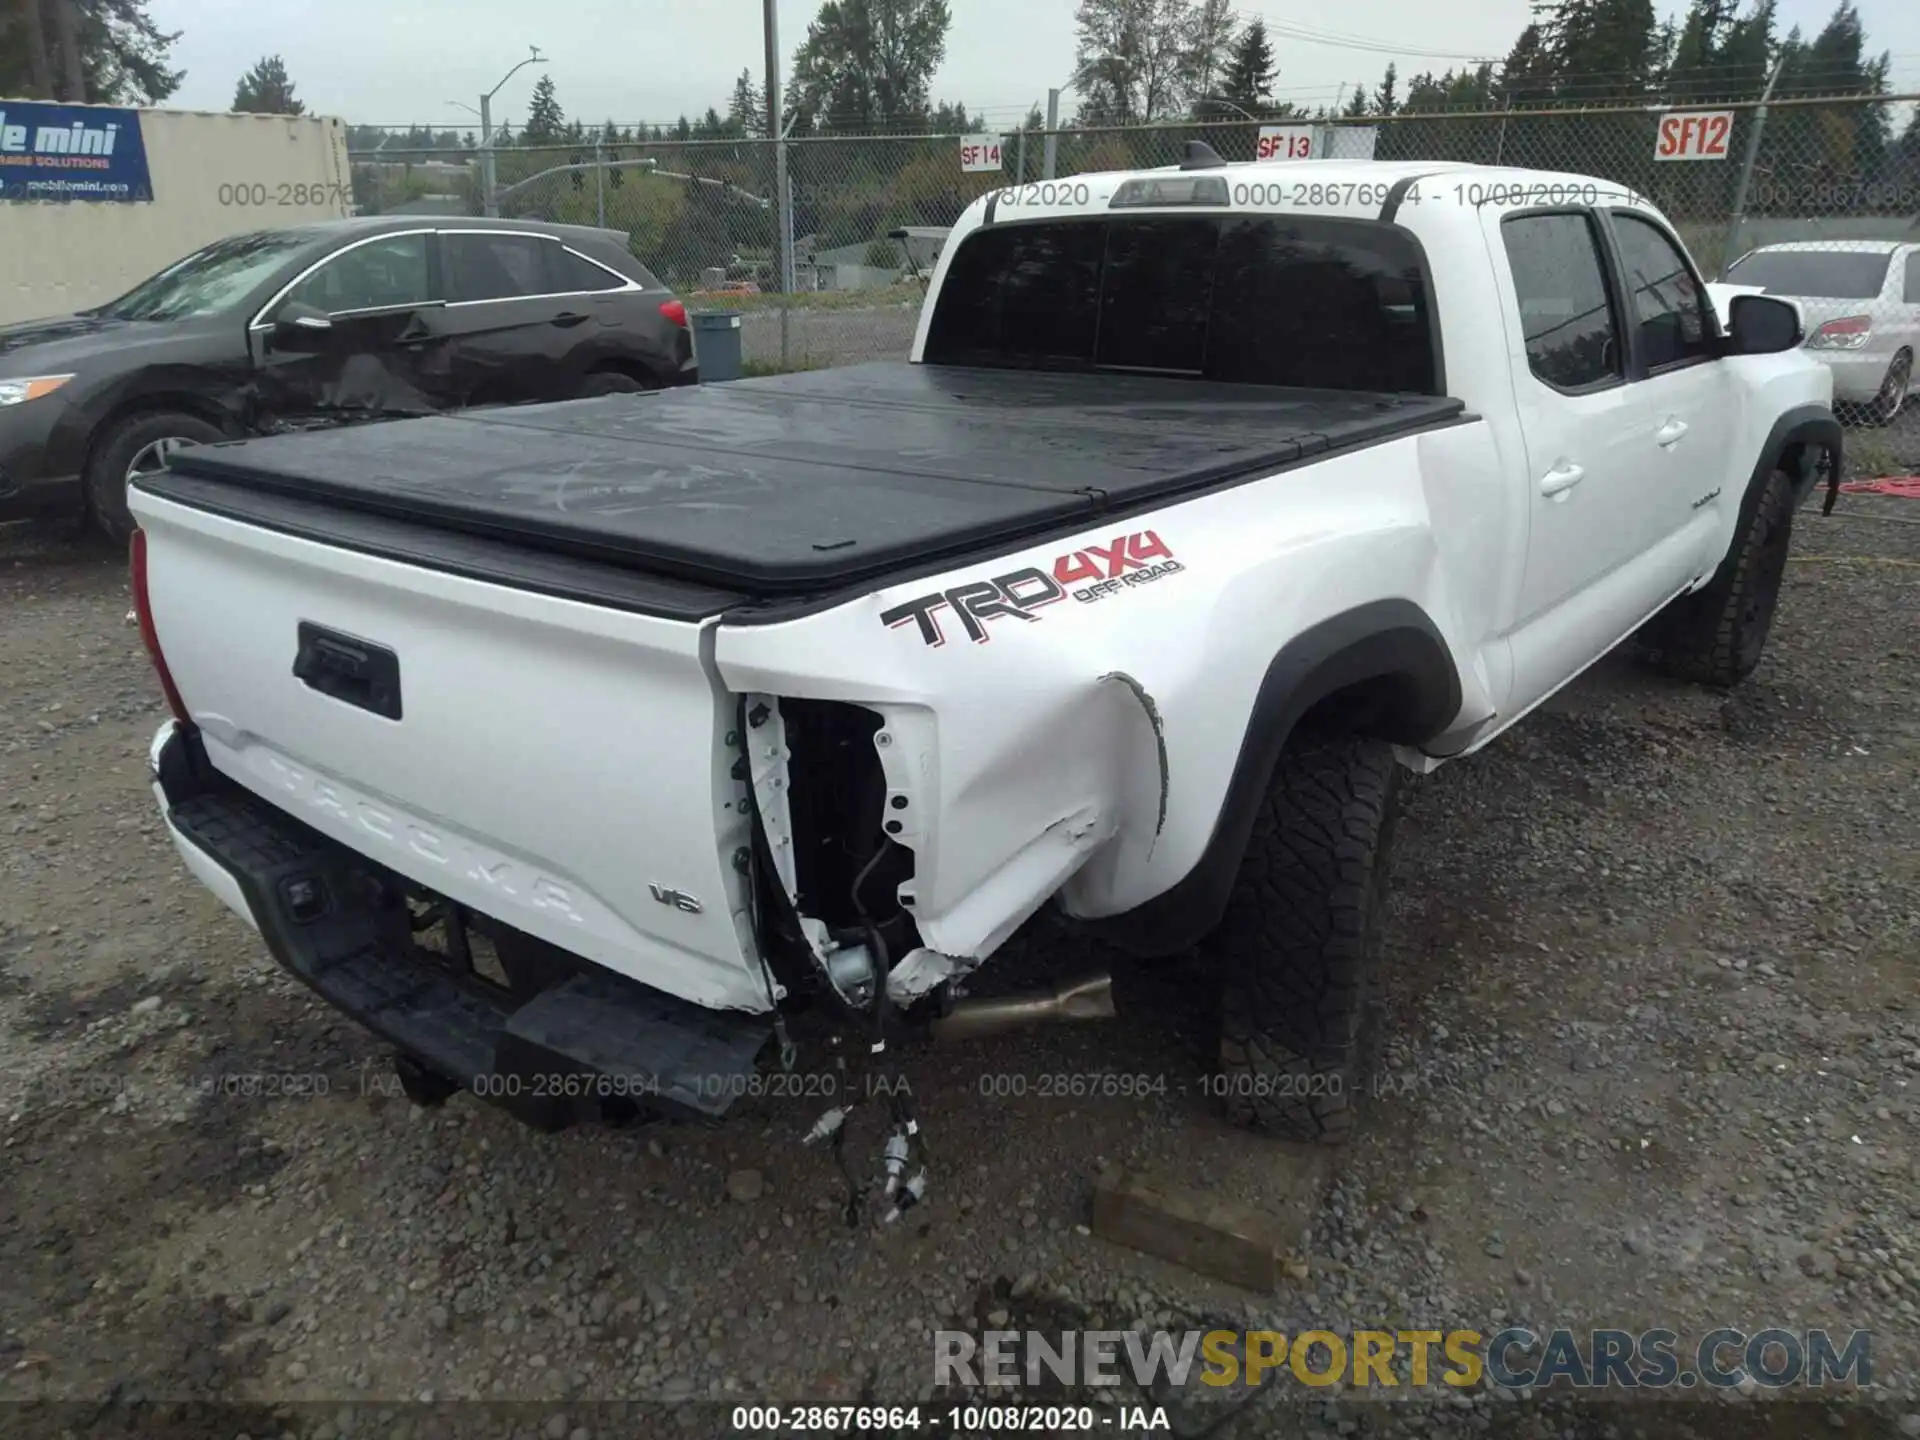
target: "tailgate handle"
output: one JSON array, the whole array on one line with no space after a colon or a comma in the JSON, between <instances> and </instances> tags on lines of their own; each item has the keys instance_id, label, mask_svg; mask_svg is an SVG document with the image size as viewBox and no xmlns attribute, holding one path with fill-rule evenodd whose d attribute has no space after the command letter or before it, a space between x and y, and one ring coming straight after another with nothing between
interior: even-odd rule
<instances>
[{"instance_id":1,"label":"tailgate handle","mask_svg":"<svg viewBox=\"0 0 1920 1440\"><path fill-rule=\"evenodd\" d=\"M297 627L297 649L292 669L295 677L308 687L338 701L396 721L403 717L398 656L392 649L302 620Z\"/></svg>"}]
</instances>

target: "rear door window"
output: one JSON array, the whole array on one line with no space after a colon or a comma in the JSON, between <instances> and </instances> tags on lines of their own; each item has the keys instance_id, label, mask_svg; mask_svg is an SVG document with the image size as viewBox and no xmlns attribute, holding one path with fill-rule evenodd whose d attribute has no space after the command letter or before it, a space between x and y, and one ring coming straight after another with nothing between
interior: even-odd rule
<instances>
[{"instance_id":1,"label":"rear door window","mask_svg":"<svg viewBox=\"0 0 1920 1440\"><path fill-rule=\"evenodd\" d=\"M518 298L548 293L545 271L544 243L540 238L507 233L459 232L443 234L442 251L449 301L466 302Z\"/></svg>"},{"instance_id":2,"label":"rear door window","mask_svg":"<svg viewBox=\"0 0 1920 1440\"><path fill-rule=\"evenodd\" d=\"M1008 224L975 231L957 249L938 297L924 357L931 363L1136 371L1260 385L1436 393L1439 373L1425 268L1417 243L1403 230L1377 222L1291 217L1153 216Z\"/></svg>"},{"instance_id":3,"label":"rear door window","mask_svg":"<svg viewBox=\"0 0 1920 1440\"><path fill-rule=\"evenodd\" d=\"M626 278L556 242L550 242L548 253L548 291L555 294L598 292L624 288L628 283Z\"/></svg>"},{"instance_id":4,"label":"rear door window","mask_svg":"<svg viewBox=\"0 0 1920 1440\"><path fill-rule=\"evenodd\" d=\"M1906 261L1904 298L1906 304L1920 305L1920 248L1909 253Z\"/></svg>"}]
</instances>

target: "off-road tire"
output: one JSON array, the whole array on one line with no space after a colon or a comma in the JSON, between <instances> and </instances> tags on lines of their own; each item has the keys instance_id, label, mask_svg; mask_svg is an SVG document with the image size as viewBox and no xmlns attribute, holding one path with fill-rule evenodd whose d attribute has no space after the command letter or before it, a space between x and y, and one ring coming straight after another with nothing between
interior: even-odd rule
<instances>
[{"instance_id":1,"label":"off-road tire","mask_svg":"<svg viewBox=\"0 0 1920 1440\"><path fill-rule=\"evenodd\" d=\"M1722 688L1735 687L1757 667L1770 631L1790 549L1795 493L1794 481L1784 472L1775 471L1762 483L1736 543L1736 547L1713 580L1698 592L1677 598L1644 627L1635 641L1642 660L1671 677Z\"/></svg>"},{"instance_id":2,"label":"off-road tire","mask_svg":"<svg viewBox=\"0 0 1920 1440\"><path fill-rule=\"evenodd\" d=\"M1386 743L1353 736L1299 736L1282 755L1259 811L1225 916L1205 944L1221 971L1218 1073L1212 1085L1231 1122L1289 1139L1338 1144L1349 1131L1360 1085L1360 1028L1382 939L1388 859L1404 774Z\"/></svg>"},{"instance_id":3,"label":"off-road tire","mask_svg":"<svg viewBox=\"0 0 1920 1440\"><path fill-rule=\"evenodd\" d=\"M89 516L95 529L116 545L125 545L135 527L127 499L127 471L137 455L160 440L174 438L207 444L228 438L220 428L192 414L158 411L132 415L115 422L94 442L82 477Z\"/></svg>"}]
</instances>

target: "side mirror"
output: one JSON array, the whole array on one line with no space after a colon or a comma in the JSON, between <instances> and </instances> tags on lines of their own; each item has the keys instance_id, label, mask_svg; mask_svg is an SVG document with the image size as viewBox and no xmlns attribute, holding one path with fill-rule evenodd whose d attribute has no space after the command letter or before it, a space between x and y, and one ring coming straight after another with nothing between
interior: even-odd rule
<instances>
[{"instance_id":1,"label":"side mirror","mask_svg":"<svg viewBox=\"0 0 1920 1440\"><path fill-rule=\"evenodd\" d=\"M1740 295L1731 300L1729 308L1729 332L1732 354L1767 354L1784 352L1800 345L1806 336L1798 307L1791 302L1768 296Z\"/></svg>"},{"instance_id":2,"label":"side mirror","mask_svg":"<svg viewBox=\"0 0 1920 1440\"><path fill-rule=\"evenodd\" d=\"M333 322L327 314L310 305L299 302L289 302L280 308L275 317L273 331L276 342L290 348L303 348L326 338L333 328Z\"/></svg>"}]
</instances>

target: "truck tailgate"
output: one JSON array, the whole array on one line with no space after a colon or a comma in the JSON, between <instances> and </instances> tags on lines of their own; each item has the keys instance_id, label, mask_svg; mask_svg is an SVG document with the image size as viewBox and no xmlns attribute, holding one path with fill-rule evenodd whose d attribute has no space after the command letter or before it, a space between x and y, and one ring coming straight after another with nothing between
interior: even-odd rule
<instances>
[{"instance_id":1,"label":"truck tailgate","mask_svg":"<svg viewBox=\"0 0 1920 1440\"><path fill-rule=\"evenodd\" d=\"M216 769L328 836L451 899L618 972L706 1007L767 1008L732 856L748 839L748 817L727 809L724 738L734 719L707 663L710 622L645 615L512 588L314 542L134 490L133 509L146 535L149 606L168 666Z\"/></svg>"}]
</instances>

